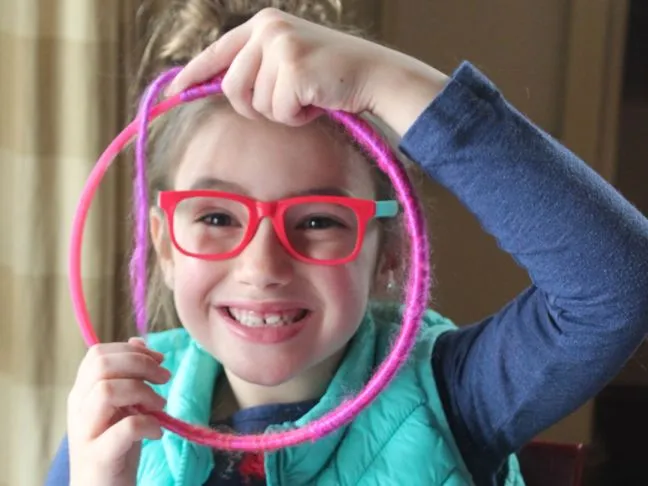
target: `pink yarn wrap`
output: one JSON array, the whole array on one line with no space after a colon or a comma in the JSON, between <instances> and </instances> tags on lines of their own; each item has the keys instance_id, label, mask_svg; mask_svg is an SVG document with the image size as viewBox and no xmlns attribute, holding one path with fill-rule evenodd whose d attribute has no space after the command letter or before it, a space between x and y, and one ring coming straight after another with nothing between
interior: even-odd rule
<instances>
[{"instance_id":1,"label":"pink yarn wrap","mask_svg":"<svg viewBox=\"0 0 648 486\"><path fill-rule=\"evenodd\" d=\"M381 170L387 174L395 188L405 216L411 251L401 330L394 340L389 354L362 390L354 397L340 404L336 409L303 427L287 431L257 435L237 435L220 433L204 426L187 423L161 412L138 410L155 416L164 428L198 444L225 450L254 451L270 451L316 440L351 422L391 381L407 358L414 344L427 303L430 287L429 245L426 233L424 214L403 166L386 143L367 122L355 115L340 111L327 111L327 115L344 127L347 131L373 158ZM91 202L102 179L113 160L133 137L137 136L136 153L136 171L134 182L135 247L131 261L130 270L136 323L140 334L145 335L147 327L146 304L146 258L148 247L147 221L148 215L148 202L145 158L148 122L181 104L205 97L221 93L220 77L203 84L192 87L179 94L155 104L160 92L179 72L180 68L175 68L162 74L152 83L142 100L137 118L121 131L100 157L90 174L80 197L73 221L69 257L69 283L74 312L84 340L88 346L99 343L88 312L82 284L81 268L83 232Z\"/></svg>"}]
</instances>

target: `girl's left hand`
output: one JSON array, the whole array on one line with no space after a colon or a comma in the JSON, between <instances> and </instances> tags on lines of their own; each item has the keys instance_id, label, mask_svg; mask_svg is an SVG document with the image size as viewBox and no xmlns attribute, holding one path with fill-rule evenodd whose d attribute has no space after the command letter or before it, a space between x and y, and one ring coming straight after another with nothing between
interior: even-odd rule
<instances>
[{"instance_id":1,"label":"girl's left hand","mask_svg":"<svg viewBox=\"0 0 648 486\"><path fill-rule=\"evenodd\" d=\"M370 111L402 135L446 83L447 77L435 69L409 56L363 39L323 27L274 9L265 9L243 24L227 33L190 62L176 78L167 91L167 95L173 95L191 85L207 80L226 70L222 83L223 92L237 112L249 118L265 117L271 120L293 126L305 124L321 114L321 109L342 110L354 113Z\"/></svg>"}]
</instances>

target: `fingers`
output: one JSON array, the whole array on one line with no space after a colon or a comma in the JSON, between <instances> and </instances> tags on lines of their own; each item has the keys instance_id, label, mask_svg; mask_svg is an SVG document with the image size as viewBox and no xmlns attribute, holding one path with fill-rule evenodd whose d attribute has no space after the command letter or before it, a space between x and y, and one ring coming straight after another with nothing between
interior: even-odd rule
<instances>
[{"instance_id":1,"label":"fingers","mask_svg":"<svg viewBox=\"0 0 648 486\"><path fill-rule=\"evenodd\" d=\"M91 346L86 355L86 359L93 359L94 357L127 351L133 351L142 352L147 355L160 362L163 360L163 354L148 348L141 338L131 338L128 343L104 343Z\"/></svg>"},{"instance_id":2,"label":"fingers","mask_svg":"<svg viewBox=\"0 0 648 486\"><path fill-rule=\"evenodd\" d=\"M295 78L289 69L283 69L278 72L276 82L272 96L272 113L270 117L273 120L291 126L301 126L313 120L324 112L315 106L303 106L303 105L295 88L296 82Z\"/></svg>"},{"instance_id":3,"label":"fingers","mask_svg":"<svg viewBox=\"0 0 648 486\"><path fill-rule=\"evenodd\" d=\"M128 339L128 344L145 348L147 349L149 348L146 348L146 344L143 338L139 337L132 337Z\"/></svg>"},{"instance_id":4,"label":"fingers","mask_svg":"<svg viewBox=\"0 0 648 486\"><path fill-rule=\"evenodd\" d=\"M323 106L324 93L334 91L340 99L328 100L332 105L345 106L347 94L355 88L345 85L340 88L340 80L349 77L343 73L351 68L331 65L330 61L336 48L329 41L332 32L316 30L312 25L274 9L264 9L244 24L230 31L197 56L180 72L167 91L167 95L174 95L192 85L205 81L226 70L222 83L223 93L237 113L251 119L257 119L264 116L270 120L292 126L298 126L309 122L324 112L314 106ZM343 74L330 74L335 69L341 70Z\"/></svg>"},{"instance_id":5,"label":"fingers","mask_svg":"<svg viewBox=\"0 0 648 486\"><path fill-rule=\"evenodd\" d=\"M96 345L89 350L80 367L75 384L68 398L68 430L70 441L71 466L76 477L92 477L116 474L131 478L134 470L124 468L124 464L136 464L136 458L139 453L139 442L145 438L156 439L162 436L159 421L148 414L140 414L137 410L152 411L162 411L166 403L165 399L157 394L148 383L165 383L170 377L169 371L161 367L163 355L149 349L141 339L133 338L127 343L109 343Z\"/></svg>"},{"instance_id":6,"label":"fingers","mask_svg":"<svg viewBox=\"0 0 648 486\"><path fill-rule=\"evenodd\" d=\"M292 79L288 76L287 69L282 69L277 76L277 81L275 85L272 100L273 111L272 116L276 121L290 125L294 125L295 116L299 113L302 108L295 91L294 86L292 86Z\"/></svg>"},{"instance_id":7,"label":"fingers","mask_svg":"<svg viewBox=\"0 0 648 486\"><path fill-rule=\"evenodd\" d=\"M153 355L154 356L159 357L163 356L162 354L155 351L150 350L147 346L145 340L140 337L132 337L128 339L128 344L134 346L138 348L147 350L152 351Z\"/></svg>"},{"instance_id":8,"label":"fingers","mask_svg":"<svg viewBox=\"0 0 648 486\"><path fill-rule=\"evenodd\" d=\"M260 67L262 62L262 51L256 42L248 42L235 58L223 80L222 85L223 93L228 99L233 108L240 114L249 118L254 119L259 118L259 112L254 109L252 105L252 101Z\"/></svg>"},{"instance_id":9,"label":"fingers","mask_svg":"<svg viewBox=\"0 0 648 486\"><path fill-rule=\"evenodd\" d=\"M166 91L167 96L172 96L195 84L206 81L227 69L249 40L251 33L251 20L232 30L231 30L189 62L175 78Z\"/></svg>"},{"instance_id":10,"label":"fingers","mask_svg":"<svg viewBox=\"0 0 648 486\"><path fill-rule=\"evenodd\" d=\"M82 397L88 394L95 383L100 381L121 378L137 379L157 384L165 383L170 377L169 371L159 365L164 357L159 353L146 348L141 344L110 343L95 346L89 350L80 367L72 394L76 397Z\"/></svg>"},{"instance_id":11,"label":"fingers","mask_svg":"<svg viewBox=\"0 0 648 486\"><path fill-rule=\"evenodd\" d=\"M127 343L110 343L93 346L88 352L80 367L75 384L68 398L68 415L71 422L79 425L74 427L85 440L99 435L116 420L125 407L139 405L152 410L161 410L165 403L164 399L156 394L146 382L161 384L169 380L171 373L160 365L163 357L160 353L148 349L141 339L132 339Z\"/></svg>"},{"instance_id":12,"label":"fingers","mask_svg":"<svg viewBox=\"0 0 648 486\"><path fill-rule=\"evenodd\" d=\"M273 93L276 82L277 72L276 66L270 57L264 54L257 76L253 90L252 107L256 112L269 119L273 119Z\"/></svg>"},{"instance_id":13,"label":"fingers","mask_svg":"<svg viewBox=\"0 0 648 486\"><path fill-rule=\"evenodd\" d=\"M137 458L139 454L139 442L145 438L154 439L161 438L162 432L158 420L147 414L140 414L139 411L162 411L166 404L165 399L156 393L147 382L162 384L169 380L170 372L161 366L163 355L147 348L143 340L134 337L127 343L109 343L96 345L89 350L81 364L75 384L68 398L68 430L70 441L71 475L83 479L82 484L97 484L94 478L115 475L121 479L111 484L131 483L136 471Z\"/></svg>"},{"instance_id":14,"label":"fingers","mask_svg":"<svg viewBox=\"0 0 648 486\"><path fill-rule=\"evenodd\" d=\"M125 417L110 427L106 432L96 439L93 445L96 451L101 451L101 456L105 458L115 458L122 457L130 451L134 444L145 439L149 439L154 440L162 437L162 431L159 422L153 416L137 414Z\"/></svg>"},{"instance_id":15,"label":"fingers","mask_svg":"<svg viewBox=\"0 0 648 486\"><path fill-rule=\"evenodd\" d=\"M139 380L127 379L113 379L111 380L103 380L95 384L83 404L79 416L86 425L83 435L87 439L91 440L96 438L106 431L114 422L116 416L125 415L122 409L138 405L147 410L162 411L166 403L165 399L153 391L151 387Z\"/></svg>"}]
</instances>

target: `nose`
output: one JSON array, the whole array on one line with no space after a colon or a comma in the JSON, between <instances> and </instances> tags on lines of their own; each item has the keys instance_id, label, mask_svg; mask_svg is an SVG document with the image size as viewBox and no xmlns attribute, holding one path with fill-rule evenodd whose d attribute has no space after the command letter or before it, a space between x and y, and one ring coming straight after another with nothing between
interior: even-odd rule
<instances>
[{"instance_id":1,"label":"nose","mask_svg":"<svg viewBox=\"0 0 648 486\"><path fill-rule=\"evenodd\" d=\"M285 286L293 279L294 262L291 256L286 252L275 231L270 220L266 218L261 221L252 239L243 251L236 257L235 274L236 279L241 283L263 289Z\"/></svg>"}]
</instances>

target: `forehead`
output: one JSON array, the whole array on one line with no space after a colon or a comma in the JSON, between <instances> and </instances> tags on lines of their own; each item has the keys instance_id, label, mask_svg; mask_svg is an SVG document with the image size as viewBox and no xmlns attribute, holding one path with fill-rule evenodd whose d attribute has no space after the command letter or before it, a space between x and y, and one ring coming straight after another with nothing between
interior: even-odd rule
<instances>
[{"instance_id":1,"label":"forehead","mask_svg":"<svg viewBox=\"0 0 648 486\"><path fill-rule=\"evenodd\" d=\"M232 190L263 200L278 199L293 194L325 188L338 188L354 197L373 198L374 194L370 165L358 152L326 123L319 121L297 128L289 127L264 120L250 120L237 114L230 109L222 107L213 112L191 137L181 158L174 180L174 188L179 189L189 189L201 180L214 179L226 182Z\"/></svg>"}]
</instances>

